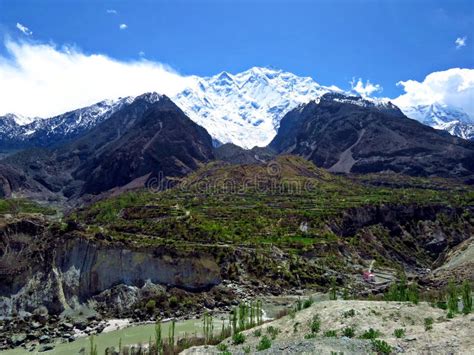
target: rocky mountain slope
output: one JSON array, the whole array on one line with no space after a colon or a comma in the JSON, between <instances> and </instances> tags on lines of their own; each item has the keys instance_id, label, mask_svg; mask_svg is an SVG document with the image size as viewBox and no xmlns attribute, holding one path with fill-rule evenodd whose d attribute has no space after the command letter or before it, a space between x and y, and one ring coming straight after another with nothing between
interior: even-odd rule
<instances>
[{"instance_id":1,"label":"rocky mountain slope","mask_svg":"<svg viewBox=\"0 0 474 355\"><path fill-rule=\"evenodd\" d=\"M319 98L326 93L343 93L340 89L334 86L322 86L309 77L301 77L289 72L269 68L255 67L235 75L225 72L209 77L190 77L191 86L171 98L192 120L208 130L214 140L214 144L231 143L249 149L255 146L264 147L274 138L284 115L297 106ZM113 100L107 100L48 119L28 118L10 114L0 118L0 150L22 149L26 148L56 146L77 138L107 119L116 111L132 102L134 97L126 97ZM460 109L435 103L431 105L424 105L401 107L402 111L408 116L434 128L448 131L451 134L466 139L474 139L474 120ZM386 104L386 99L366 99L376 104Z\"/></svg>"},{"instance_id":2,"label":"rocky mountain slope","mask_svg":"<svg viewBox=\"0 0 474 355\"><path fill-rule=\"evenodd\" d=\"M15 190L30 195L63 197L68 198L81 196L85 194L95 194L126 185L143 186L151 180L175 176L182 176L197 168L199 164L213 159L212 139L204 129L193 122L173 103L167 97L154 94L145 94L134 99L132 103L118 110L109 118L78 139L56 148L20 152L3 160L0 166L2 189L4 195Z\"/></svg>"},{"instance_id":3,"label":"rocky mountain slope","mask_svg":"<svg viewBox=\"0 0 474 355\"><path fill-rule=\"evenodd\" d=\"M27 119L19 117L15 115L7 115L0 118L0 150L10 150L40 147L51 147L60 145L70 141L86 133L102 122L108 119L111 115L125 106L131 104L134 98L129 97L113 100L105 100L90 106L82 108L47 119L38 118L32 119Z\"/></svg>"},{"instance_id":4,"label":"rocky mountain slope","mask_svg":"<svg viewBox=\"0 0 474 355\"><path fill-rule=\"evenodd\" d=\"M270 145L275 151L300 155L331 171L349 173L393 172L417 176L431 176L460 177L470 180L474 173L474 143L451 136L445 132L438 131L406 117L399 109L392 105L375 105L358 97L349 98L339 94L326 94L320 99L301 106L291 111L282 119L278 133Z\"/></svg>"}]
</instances>

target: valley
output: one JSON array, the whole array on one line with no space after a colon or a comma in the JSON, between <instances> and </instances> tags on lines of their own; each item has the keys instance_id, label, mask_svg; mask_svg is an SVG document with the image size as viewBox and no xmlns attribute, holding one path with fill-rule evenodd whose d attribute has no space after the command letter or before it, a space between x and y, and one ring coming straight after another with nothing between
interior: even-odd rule
<instances>
[{"instance_id":1,"label":"valley","mask_svg":"<svg viewBox=\"0 0 474 355\"><path fill-rule=\"evenodd\" d=\"M391 102L316 89L318 96L312 101L288 104L274 128L279 130L267 146L247 149L232 143L222 144L167 96L151 93L96 105L93 110L79 110L51 119L62 123L83 116L86 121L54 144L31 141L25 146L17 145L0 162L0 349L11 355L24 352L79 353L95 354L93 341L101 353L112 353L119 343L130 351L172 354L182 351L189 353L247 353L233 337L247 337L249 348L269 353L304 352L312 348L351 353L437 350L420 329L424 312L441 324L448 322L455 328L469 324L470 285L474 280L472 255L474 228L474 142L426 126L409 118ZM382 328L373 338L353 339L343 329L354 326L361 337L367 330L364 324L336 326L336 314L357 311L362 321ZM398 316L399 325L376 319L366 312L410 312L410 306L417 315L414 325ZM306 332L306 324L317 315L325 319L331 337L317 331ZM448 348L461 352L471 346L465 333L454 334ZM276 327L291 335L282 339L276 334L252 337L248 329ZM413 341L391 336L394 326L402 326L419 340ZM154 338L163 332L178 332L162 344ZM233 77L223 74L218 77L221 86L233 85ZM127 325L124 329L110 331L112 322ZM305 332L290 330L301 325ZM235 317L242 317L237 330Z\"/></svg>"}]
</instances>

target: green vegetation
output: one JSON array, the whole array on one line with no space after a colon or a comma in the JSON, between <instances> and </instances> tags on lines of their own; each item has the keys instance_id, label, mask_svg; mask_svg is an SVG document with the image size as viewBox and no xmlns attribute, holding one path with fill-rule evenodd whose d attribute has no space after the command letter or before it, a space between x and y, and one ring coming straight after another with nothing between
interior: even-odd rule
<instances>
[{"instance_id":1,"label":"green vegetation","mask_svg":"<svg viewBox=\"0 0 474 355\"><path fill-rule=\"evenodd\" d=\"M393 188L375 187L339 176L334 176L306 161L296 157L278 157L282 173L277 177L269 176L265 165L235 166L211 164L185 178L176 188L156 193L147 190L130 192L98 202L89 207L71 214L69 218L88 225L88 231L93 236L99 228L110 238L124 242L132 242L136 245L174 245L178 247L226 243L264 248L273 245L298 254L322 244L329 245L339 239L326 229L327 222L339 220L342 212L349 208L387 204L442 204L456 206L465 206L474 202L474 190L465 186L453 185L446 190L446 182L435 183L429 180L417 180L415 185L411 178L405 183L402 176L397 177L403 188ZM340 267L340 259L330 254L320 262ZM302 223L308 223L307 231L299 230Z\"/></svg>"},{"instance_id":2,"label":"green vegetation","mask_svg":"<svg viewBox=\"0 0 474 355\"><path fill-rule=\"evenodd\" d=\"M333 276L331 279L331 284L329 294L329 299L332 300L337 300L337 291L336 280Z\"/></svg>"},{"instance_id":3,"label":"green vegetation","mask_svg":"<svg viewBox=\"0 0 474 355\"><path fill-rule=\"evenodd\" d=\"M355 316L355 311L354 309L350 309L350 310L344 312L343 315L344 318L353 317Z\"/></svg>"},{"instance_id":4,"label":"green vegetation","mask_svg":"<svg viewBox=\"0 0 474 355\"><path fill-rule=\"evenodd\" d=\"M270 348L271 346L271 341L267 336L263 336L258 344L256 348L257 351L262 351Z\"/></svg>"},{"instance_id":5,"label":"green vegetation","mask_svg":"<svg viewBox=\"0 0 474 355\"><path fill-rule=\"evenodd\" d=\"M387 292L384 296L385 301L411 302L415 304L418 304L419 300L419 293L417 285L413 283L408 286L406 276L402 270L398 275L399 281L392 284Z\"/></svg>"},{"instance_id":6,"label":"green vegetation","mask_svg":"<svg viewBox=\"0 0 474 355\"><path fill-rule=\"evenodd\" d=\"M324 337L337 337L337 331L335 330L328 330L324 332Z\"/></svg>"},{"instance_id":7,"label":"green vegetation","mask_svg":"<svg viewBox=\"0 0 474 355\"><path fill-rule=\"evenodd\" d=\"M425 331L427 331L432 330L434 321L432 317L428 317L424 319L424 323Z\"/></svg>"},{"instance_id":8,"label":"green vegetation","mask_svg":"<svg viewBox=\"0 0 474 355\"><path fill-rule=\"evenodd\" d=\"M382 335L380 331L376 330L375 330L372 328L371 328L367 330L359 337L362 339L375 339L381 336Z\"/></svg>"},{"instance_id":9,"label":"green vegetation","mask_svg":"<svg viewBox=\"0 0 474 355\"><path fill-rule=\"evenodd\" d=\"M20 214L35 214L50 215L54 215L58 212L51 207L43 206L35 202L30 200L17 198L11 199L0 199L0 215L9 214L16 216Z\"/></svg>"},{"instance_id":10,"label":"green vegetation","mask_svg":"<svg viewBox=\"0 0 474 355\"><path fill-rule=\"evenodd\" d=\"M228 350L228 346L227 345L223 343L220 343L216 346L217 350L218 350L223 352Z\"/></svg>"},{"instance_id":11,"label":"green vegetation","mask_svg":"<svg viewBox=\"0 0 474 355\"><path fill-rule=\"evenodd\" d=\"M378 339L373 339L372 342L372 346L375 352L379 354L388 354L392 353L392 348L389 344L382 340Z\"/></svg>"},{"instance_id":12,"label":"green vegetation","mask_svg":"<svg viewBox=\"0 0 474 355\"><path fill-rule=\"evenodd\" d=\"M349 338L353 338L355 335L355 330L351 327L347 327L343 329L342 334L344 336Z\"/></svg>"},{"instance_id":13,"label":"green vegetation","mask_svg":"<svg viewBox=\"0 0 474 355\"><path fill-rule=\"evenodd\" d=\"M458 295L457 291L456 286L453 280L450 280L448 284L447 306L448 314L455 315L458 311Z\"/></svg>"},{"instance_id":14,"label":"green vegetation","mask_svg":"<svg viewBox=\"0 0 474 355\"><path fill-rule=\"evenodd\" d=\"M234 344L236 345L243 344L245 342L246 338L244 334L240 332L239 333L235 333L232 338Z\"/></svg>"},{"instance_id":15,"label":"green vegetation","mask_svg":"<svg viewBox=\"0 0 474 355\"><path fill-rule=\"evenodd\" d=\"M473 306L472 301L471 286L469 282L470 281L465 280L463 283L462 288L463 312L464 314L468 314L472 312L472 308Z\"/></svg>"},{"instance_id":16,"label":"green vegetation","mask_svg":"<svg viewBox=\"0 0 474 355\"><path fill-rule=\"evenodd\" d=\"M280 331L278 328L271 326L270 325L267 329L267 333L270 335L272 340L276 339L277 335L281 332Z\"/></svg>"},{"instance_id":17,"label":"green vegetation","mask_svg":"<svg viewBox=\"0 0 474 355\"><path fill-rule=\"evenodd\" d=\"M203 333L205 341L205 344L209 344L213 337L214 328L212 316L208 313L206 312L203 317Z\"/></svg>"},{"instance_id":18,"label":"green vegetation","mask_svg":"<svg viewBox=\"0 0 474 355\"><path fill-rule=\"evenodd\" d=\"M161 322L160 320L156 320L155 327L155 350L157 354L158 355L162 355L163 353L163 344L162 335ZM121 350L121 341L119 344L119 354Z\"/></svg>"},{"instance_id":19,"label":"green vegetation","mask_svg":"<svg viewBox=\"0 0 474 355\"><path fill-rule=\"evenodd\" d=\"M399 328L394 330L394 336L397 338L403 338L405 336L406 332L404 328Z\"/></svg>"},{"instance_id":20,"label":"green vegetation","mask_svg":"<svg viewBox=\"0 0 474 355\"><path fill-rule=\"evenodd\" d=\"M318 314L315 314L310 322L310 329L312 334L315 334L319 332L320 331L321 323L320 318Z\"/></svg>"},{"instance_id":21,"label":"green vegetation","mask_svg":"<svg viewBox=\"0 0 474 355\"><path fill-rule=\"evenodd\" d=\"M98 345L94 344L94 335L91 335L89 340L90 342L89 351L89 355L98 355L97 346Z\"/></svg>"}]
</instances>

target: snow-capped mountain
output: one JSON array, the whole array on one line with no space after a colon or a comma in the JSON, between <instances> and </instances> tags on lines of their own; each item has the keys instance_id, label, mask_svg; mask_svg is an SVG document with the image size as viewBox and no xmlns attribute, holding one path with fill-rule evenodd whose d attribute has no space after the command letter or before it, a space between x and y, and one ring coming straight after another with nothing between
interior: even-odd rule
<instances>
[{"instance_id":1,"label":"snow-capped mountain","mask_svg":"<svg viewBox=\"0 0 474 355\"><path fill-rule=\"evenodd\" d=\"M222 143L233 143L245 148L251 148L255 146L266 146L276 134L281 118L289 111L299 105L319 97L328 92L341 92L339 88L322 86L309 77L300 77L288 72L267 68L256 67L234 75L226 72L210 77L194 77L195 82L193 86L186 89L172 99L190 118L207 129L214 138Z\"/></svg>"},{"instance_id":2,"label":"snow-capped mountain","mask_svg":"<svg viewBox=\"0 0 474 355\"><path fill-rule=\"evenodd\" d=\"M132 96L113 100L105 100L93 105L72 111L47 119L38 118L32 119L23 118L12 114L8 114L0 118L0 148L7 148L49 146L55 145L78 136L82 133L87 131L108 118L115 112L125 105L130 104L133 100Z\"/></svg>"},{"instance_id":3,"label":"snow-capped mountain","mask_svg":"<svg viewBox=\"0 0 474 355\"><path fill-rule=\"evenodd\" d=\"M324 94L332 94L325 98L360 105L372 105L384 110L399 110L388 99L363 98L344 91L334 86L322 86L309 77L301 77L285 71L268 68L255 67L237 74L232 74L225 72L209 77L192 77L190 86L171 98L192 120L207 129L216 143L233 143L245 148L266 146L275 136L279 127L280 121L287 112L312 100L318 101ZM74 139L110 117L115 112L134 101L134 97L125 97L114 100L105 100L93 105L47 119L29 118L11 114L0 117L0 148L5 149L52 146ZM437 104L400 107L404 114L434 128L446 130L452 134L467 139L474 139L474 120L460 109L436 103ZM145 94L148 100L158 100L160 95L153 93Z\"/></svg>"},{"instance_id":4,"label":"snow-capped mountain","mask_svg":"<svg viewBox=\"0 0 474 355\"><path fill-rule=\"evenodd\" d=\"M451 134L466 139L474 140L474 119L467 114L462 109L444 104L436 103L428 105L420 105L400 107L406 116L417 120L426 125L433 127L433 128L447 131Z\"/></svg>"}]
</instances>

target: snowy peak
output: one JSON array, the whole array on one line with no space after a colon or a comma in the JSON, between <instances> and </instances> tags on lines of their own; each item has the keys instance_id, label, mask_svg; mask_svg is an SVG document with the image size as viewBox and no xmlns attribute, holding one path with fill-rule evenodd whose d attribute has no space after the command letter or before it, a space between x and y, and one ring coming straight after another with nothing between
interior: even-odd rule
<instances>
[{"instance_id":1,"label":"snowy peak","mask_svg":"<svg viewBox=\"0 0 474 355\"><path fill-rule=\"evenodd\" d=\"M474 120L469 117L462 109L438 103L434 103L429 105L421 105L402 107L401 108L408 117L415 119L427 125L432 126L445 124L454 121L458 121L462 123L469 124L474 123Z\"/></svg>"},{"instance_id":2,"label":"snowy peak","mask_svg":"<svg viewBox=\"0 0 474 355\"><path fill-rule=\"evenodd\" d=\"M214 138L222 143L233 143L246 148L251 148L255 146L266 146L276 134L281 118L289 111L298 105L319 97L327 92L340 91L336 88L330 88L322 86L309 77L299 77L294 74L280 70L259 67L255 67L237 74L222 72L214 76L201 78L194 77L195 83L171 99L192 119L207 129Z\"/></svg>"},{"instance_id":3,"label":"snowy peak","mask_svg":"<svg viewBox=\"0 0 474 355\"><path fill-rule=\"evenodd\" d=\"M437 129L448 131L451 134L466 139L474 140L474 119L469 116L466 112L459 108L439 103L434 103L429 105L420 105L401 107L402 110L407 117L415 119L422 123Z\"/></svg>"},{"instance_id":4,"label":"snowy peak","mask_svg":"<svg viewBox=\"0 0 474 355\"><path fill-rule=\"evenodd\" d=\"M7 120L19 126L22 126L32 122L35 119L24 116L11 113L8 113L0 117L0 120Z\"/></svg>"}]
</instances>

